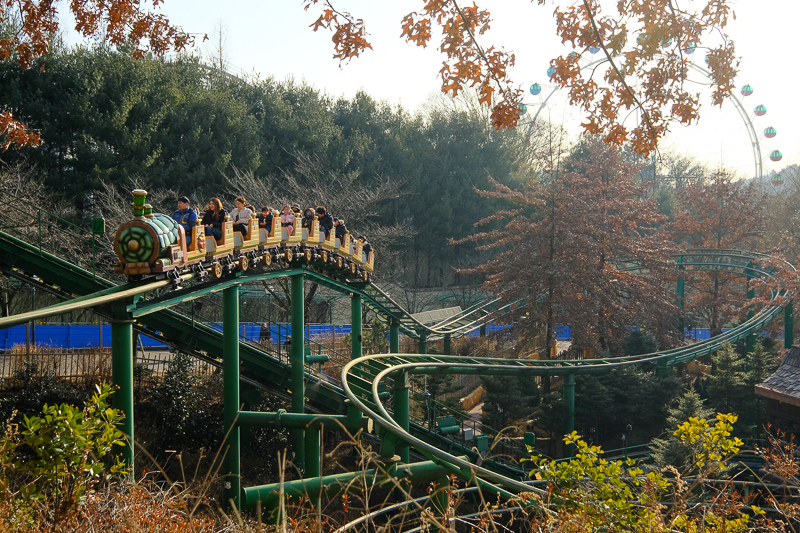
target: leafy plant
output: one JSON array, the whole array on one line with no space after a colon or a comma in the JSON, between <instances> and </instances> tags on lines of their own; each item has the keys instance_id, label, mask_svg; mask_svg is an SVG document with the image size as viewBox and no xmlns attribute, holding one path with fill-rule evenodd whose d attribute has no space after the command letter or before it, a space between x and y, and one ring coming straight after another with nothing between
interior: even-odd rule
<instances>
[{"instance_id":1,"label":"leafy plant","mask_svg":"<svg viewBox=\"0 0 800 533\"><path fill-rule=\"evenodd\" d=\"M169 449L184 451L194 451L202 448L215 449L223 439L222 412L221 375L215 375L205 379L194 371L191 358L185 354L179 354L170 363L163 380L154 391L150 402L152 429L158 430L153 443L148 443L157 454Z\"/></svg>"},{"instance_id":2,"label":"leafy plant","mask_svg":"<svg viewBox=\"0 0 800 533\"><path fill-rule=\"evenodd\" d=\"M563 463L533 455L529 460L537 466L529 475L548 482L547 501L542 502L553 510L542 518L549 527L562 531L723 531L732 532L748 530L751 517L764 513L753 505L750 514L744 510L742 497L728 484L714 490L714 504L698 505L698 498L704 501L705 482L723 469L725 461L739 451L742 441L730 435L737 416L729 414L718 414L714 423L694 416L679 426L673 435L693 448L691 469L697 475L691 480L685 479L673 468L676 479L668 479L661 470L646 471L632 460L612 461L602 458L603 450L598 446L590 446L574 432L564 438L566 445L575 445L576 453L573 459ZM663 505L668 501L672 503L668 508Z\"/></svg>"},{"instance_id":3,"label":"leafy plant","mask_svg":"<svg viewBox=\"0 0 800 533\"><path fill-rule=\"evenodd\" d=\"M125 444L124 435L117 427L124 417L122 413L109 406L108 399L112 391L109 385L99 386L83 410L67 404L55 405L45 405L40 416L24 417L20 433L2 440L2 463L6 469L5 478L10 477L9 466L15 472L20 498L28 506L39 503L54 526L79 508L85 501L88 492L112 477L127 475L128 471L121 458L112 456L113 447ZM110 466L106 467L104 460L110 461Z\"/></svg>"}]
</instances>

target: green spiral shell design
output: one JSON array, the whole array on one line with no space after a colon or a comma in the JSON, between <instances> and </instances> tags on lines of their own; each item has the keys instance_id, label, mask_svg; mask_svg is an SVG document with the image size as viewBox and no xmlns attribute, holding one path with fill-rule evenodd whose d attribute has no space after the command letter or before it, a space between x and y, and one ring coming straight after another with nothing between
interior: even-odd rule
<instances>
[{"instance_id":1,"label":"green spiral shell design","mask_svg":"<svg viewBox=\"0 0 800 533\"><path fill-rule=\"evenodd\" d=\"M152 236L145 228L136 225L132 225L123 229L119 236L118 253L121 260L126 263L133 262L143 262L149 260L154 250L154 244Z\"/></svg>"}]
</instances>

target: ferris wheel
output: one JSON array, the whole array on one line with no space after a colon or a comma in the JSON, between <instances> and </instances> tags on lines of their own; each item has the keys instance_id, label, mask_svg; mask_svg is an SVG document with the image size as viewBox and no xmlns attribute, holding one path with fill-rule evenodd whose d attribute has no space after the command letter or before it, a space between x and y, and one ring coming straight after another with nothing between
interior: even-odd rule
<instances>
[{"instance_id":1,"label":"ferris wheel","mask_svg":"<svg viewBox=\"0 0 800 533\"><path fill-rule=\"evenodd\" d=\"M765 158L762 143L763 139L770 141L777 136L777 130L771 125L761 128L760 123L767 112L766 106L762 104L755 105L751 113L747 110L743 100L754 93L754 88L749 83L738 90L738 95L734 92L729 93L729 99L745 128L749 141L749 147L752 153L752 177L761 184L768 177L772 186L779 187L784 184L784 177L776 172L767 172L765 177L765 162L777 163L782 159L783 155L780 150L767 148L769 152ZM560 86L552 84L534 82L529 88L530 94L534 97L538 97L538 102L523 103L519 106L523 114L530 117L528 121L529 132L538 119L541 112L547 109L554 95L558 93ZM688 67L693 71L699 74L707 81L711 81L711 74L709 70L693 62L688 62ZM590 70L607 60L603 57L598 59L582 60L581 71ZM591 55L596 55L602 49L591 46L588 50ZM547 71L547 79L550 80L555 72L555 68L551 67ZM694 54L695 48L690 48L683 51L688 55ZM577 53L573 51L568 57L578 57ZM529 107L535 109L531 116Z\"/></svg>"}]
</instances>

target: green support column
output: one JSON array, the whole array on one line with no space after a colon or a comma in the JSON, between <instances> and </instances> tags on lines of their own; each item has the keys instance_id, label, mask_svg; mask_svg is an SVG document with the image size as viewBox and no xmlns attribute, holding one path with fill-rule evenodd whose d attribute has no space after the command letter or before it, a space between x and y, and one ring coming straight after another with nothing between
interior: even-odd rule
<instances>
[{"instance_id":1,"label":"green support column","mask_svg":"<svg viewBox=\"0 0 800 533\"><path fill-rule=\"evenodd\" d=\"M305 479L319 478L316 480L310 483L317 483L320 491L322 482L321 473L321 433L320 429L314 428L306 428L305 431ZM319 508L321 502L319 497L310 497L311 502L315 507Z\"/></svg>"},{"instance_id":2,"label":"green support column","mask_svg":"<svg viewBox=\"0 0 800 533\"><path fill-rule=\"evenodd\" d=\"M793 344L794 339L793 316L793 302L790 301L784 309L784 329L785 333L784 346L787 349L791 348Z\"/></svg>"},{"instance_id":3,"label":"green support column","mask_svg":"<svg viewBox=\"0 0 800 533\"><path fill-rule=\"evenodd\" d=\"M443 342L443 354L448 355L452 355L451 344L451 335L449 334L445 334Z\"/></svg>"},{"instance_id":4,"label":"green support column","mask_svg":"<svg viewBox=\"0 0 800 533\"><path fill-rule=\"evenodd\" d=\"M357 359L363 355L362 342L363 325L362 324L362 298L358 295L353 294L351 297L351 327L352 349L351 355L352 359Z\"/></svg>"},{"instance_id":5,"label":"green support column","mask_svg":"<svg viewBox=\"0 0 800 533\"><path fill-rule=\"evenodd\" d=\"M678 327L682 335L685 334L685 329L686 325L684 322L683 314L683 310L685 303L685 284L684 275L679 275L677 282L677 297L676 304L678 307L681 314L678 324Z\"/></svg>"},{"instance_id":6,"label":"green support column","mask_svg":"<svg viewBox=\"0 0 800 533\"><path fill-rule=\"evenodd\" d=\"M755 349L757 337L755 333L747 336L746 341L746 349L748 353L754 351ZM750 282L754 277L749 275L747 277L748 286L747 295L748 300L755 298L755 288L751 286ZM756 315L751 304L748 307L747 318L749 319Z\"/></svg>"},{"instance_id":7,"label":"green support column","mask_svg":"<svg viewBox=\"0 0 800 533\"><path fill-rule=\"evenodd\" d=\"M226 502L232 502L232 506L237 510L241 508L241 481L240 430L236 423L240 407L240 397L239 382L240 378L239 349L239 285L234 285L223 290L223 361L224 427L227 434L227 449L224 468L226 474L224 496Z\"/></svg>"},{"instance_id":8,"label":"green support column","mask_svg":"<svg viewBox=\"0 0 800 533\"><path fill-rule=\"evenodd\" d=\"M419 332L418 349L418 354L427 354L427 332L423 331Z\"/></svg>"},{"instance_id":9,"label":"green support column","mask_svg":"<svg viewBox=\"0 0 800 533\"><path fill-rule=\"evenodd\" d=\"M321 474L321 432L318 428L305 428L306 478L319 477Z\"/></svg>"},{"instance_id":10,"label":"green support column","mask_svg":"<svg viewBox=\"0 0 800 533\"><path fill-rule=\"evenodd\" d=\"M291 277L291 357L291 377L292 413L305 413L305 365L304 356L305 350L304 341L304 276L300 274ZM305 434L303 429L294 429L292 433L292 445L294 453L294 465L302 471L305 467Z\"/></svg>"},{"instance_id":11,"label":"green support column","mask_svg":"<svg viewBox=\"0 0 800 533\"><path fill-rule=\"evenodd\" d=\"M563 387L563 398L567 407L567 415L565 423L565 434L571 434L575 428L575 373L570 373L564 376ZM565 457L571 457L574 453L574 446L570 444L565 451Z\"/></svg>"},{"instance_id":12,"label":"green support column","mask_svg":"<svg viewBox=\"0 0 800 533\"><path fill-rule=\"evenodd\" d=\"M394 388L393 392L394 410L393 416L395 420L401 428L408 432L410 428L409 385L408 374L407 370L394 375ZM400 457L401 462L405 463L409 463L409 448L407 444L398 442L396 449L397 453Z\"/></svg>"},{"instance_id":13,"label":"green support column","mask_svg":"<svg viewBox=\"0 0 800 533\"><path fill-rule=\"evenodd\" d=\"M389 348L390 353L399 353L399 325L398 320L392 319L390 323L390 330L389 334L390 338L389 343L390 347Z\"/></svg>"},{"instance_id":14,"label":"green support column","mask_svg":"<svg viewBox=\"0 0 800 533\"><path fill-rule=\"evenodd\" d=\"M134 420L133 401L134 397L133 382L133 321L115 321L111 323L112 343L112 381L117 390L111 397L113 406L123 413L125 417L119 428L126 436L126 444L115 451L115 453L121 453L126 464L131 467L133 473L134 461Z\"/></svg>"},{"instance_id":15,"label":"green support column","mask_svg":"<svg viewBox=\"0 0 800 533\"><path fill-rule=\"evenodd\" d=\"M479 331L479 336L482 337L486 337L487 335L487 328L486 324L482 325L481 324Z\"/></svg>"}]
</instances>

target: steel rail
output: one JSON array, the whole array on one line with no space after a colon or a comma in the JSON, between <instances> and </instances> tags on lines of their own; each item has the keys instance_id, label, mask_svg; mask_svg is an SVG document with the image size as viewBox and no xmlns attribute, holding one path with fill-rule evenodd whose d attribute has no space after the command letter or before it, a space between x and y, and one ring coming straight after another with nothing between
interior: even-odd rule
<instances>
[{"instance_id":1,"label":"steel rail","mask_svg":"<svg viewBox=\"0 0 800 533\"><path fill-rule=\"evenodd\" d=\"M529 487L517 481L466 461L431 445L412 435L395 422L381 401L380 384L393 373L404 372L423 374L451 373L468 374L516 374L523 372L535 375L561 375L599 372L632 364L673 364L687 361L720 349L723 343L736 341L764 328L782 309L783 299L792 295L789 289L780 287L771 291L773 305L767 305L739 325L720 335L688 346L641 355L590 360L516 360L420 354L381 354L365 356L350 362L343 368L341 382L348 399L385 431L415 448L428 458L451 464L464 477L477 481L476 475L484 476L488 483L495 483L511 491L530 491ZM678 266L685 269L718 269L743 274L775 278L776 269L761 267L758 260L770 258L764 254L727 250L700 249L689 251L678 256ZM367 393L363 384L371 380L371 407L364 401L368 397L354 393L355 388ZM795 268L784 261L784 266L791 271Z\"/></svg>"},{"instance_id":2,"label":"steel rail","mask_svg":"<svg viewBox=\"0 0 800 533\"><path fill-rule=\"evenodd\" d=\"M128 298L164 287L173 284L172 280L161 280L132 288L119 287L123 290L111 292L103 291L97 296L88 295L78 299L36 310L7 317L0 318L0 328L10 327L38 319L61 314L72 311L94 307L114 302L118 300ZM191 279L195 274L189 273L181 276L184 281Z\"/></svg>"}]
</instances>

